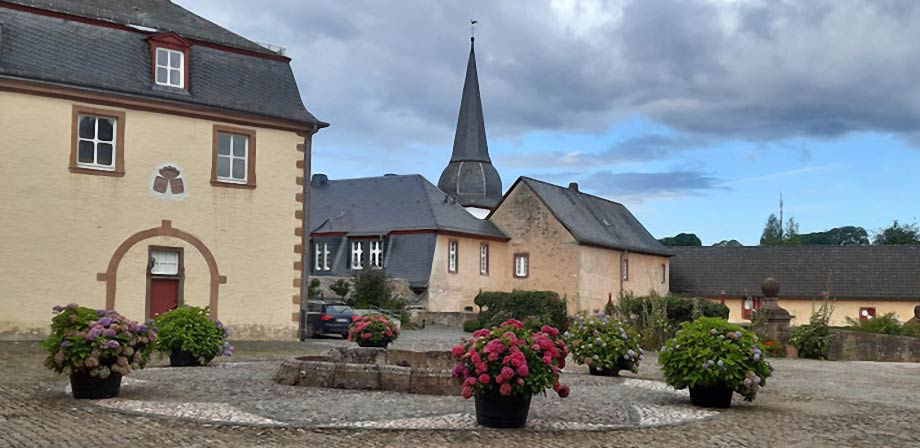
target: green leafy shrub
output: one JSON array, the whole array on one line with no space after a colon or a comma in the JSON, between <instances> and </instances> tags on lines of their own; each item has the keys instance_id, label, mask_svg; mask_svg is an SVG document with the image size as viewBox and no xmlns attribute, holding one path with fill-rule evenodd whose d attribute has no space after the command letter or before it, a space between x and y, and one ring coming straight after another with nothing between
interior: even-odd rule
<instances>
[{"instance_id":1,"label":"green leafy shrub","mask_svg":"<svg viewBox=\"0 0 920 448\"><path fill-rule=\"evenodd\" d=\"M390 278L382 269L370 268L359 271L354 275L352 283L353 293L347 303L354 308L363 309L389 310L399 314L406 309L406 302L394 294Z\"/></svg>"},{"instance_id":2,"label":"green leafy shrub","mask_svg":"<svg viewBox=\"0 0 920 448\"><path fill-rule=\"evenodd\" d=\"M335 293L340 299L345 299L351 290L351 285L347 280L343 279L338 279L330 285L329 289Z\"/></svg>"},{"instance_id":3,"label":"green leafy shrub","mask_svg":"<svg viewBox=\"0 0 920 448\"><path fill-rule=\"evenodd\" d=\"M51 327L51 334L44 340L43 345L48 354L44 365L58 373L83 373L93 377L106 378L113 374L126 375L145 366L158 336L155 326L139 325L112 310L96 310L71 304L65 307L55 306Z\"/></svg>"},{"instance_id":4,"label":"green leafy shrub","mask_svg":"<svg viewBox=\"0 0 920 448\"><path fill-rule=\"evenodd\" d=\"M897 318L896 314L892 312L866 320L855 320L849 317L846 319L850 330L871 333L893 335L903 336L920 337L920 327L913 325L903 325Z\"/></svg>"},{"instance_id":5,"label":"green leafy shrub","mask_svg":"<svg viewBox=\"0 0 920 448\"><path fill-rule=\"evenodd\" d=\"M319 279L313 278L310 282L308 288L308 297L311 299L317 298L321 296L320 288L321 284Z\"/></svg>"},{"instance_id":6,"label":"green leafy shrub","mask_svg":"<svg viewBox=\"0 0 920 448\"><path fill-rule=\"evenodd\" d=\"M474 300L475 304L480 307L479 319L483 328L489 328L497 326L511 318L525 323L527 327L532 329L547 325L557 328L565 328L566 320L566 308L565 301L561 299L557 293L550 291L528 291L516 290L512 292L483 292L478 294Z\"/></svg>"},{"instance_id":7,"label":"green leafy shrub","mask_svg":"<svg viewBox=\"0 0 920 448\"><path fill-rule=\"evenodd\" d=\"M470 319L463 322L463 328L464 332L471 333L478 330L483 328L481 321L478 319Z\"/></svg>"},{"instance_id":8,"label":"green leafy shrub","mask_svg":"<svg viewBox=\"0 0 920 448\"><path fill-rule=\"evenodd\" d=\"M178 350L189 352L203 364L207 364L215 357L221 354L225 356L232 356L233 348L226 339L229 335L229 331L219 320L215 322L209 319L208 307L203 308L188 306L184 306L159 315L156 319L156 324L159 330L159 339L156 347L158 351L167 352Z\"/></svg>"},{"instance_id":9,"label":"green leafy shrub","mask_svg":"<svg viewBox=\"0 0 920 448\"><path fill-rule=\"evenodd\" d=\"M397 339L399 335L399 331L396 325L385 316L377 314L369 314L356 319L351 324L348 331L348 340L355 342L361 347L377 344L388 344Z\"/></svg>"},{"instance_id":10,"label":"green leafy shrub","mask_svg":"<svg viewBox=\"0 0 920 448\"><path fill-rule=\"evenodd\" d=\"M642 296L622 295L616 304L614 314L625 324L638 334L642 335L639 340L639 344L646 347L661 347L667 339L673 336L683 322L689 322L700 317L714 317L727 319L730 311L725 305L712 302L699 298L685 298L672 295L662 296L656 295Z\"/></svg>"},{"instance_id":11,"label":"green leafy shrub","mask_svg":"<svg viewBox=\"0 0 920 448\"><path fill-rule=\"evenodd\" d=\"M727 387L744 396L747 401L753 400L758 390L766 384L766 380L772 373L773 367L763 359L763 348L755 335L739 326L729 323L723 319L703 317L691 322L683 323L674 338L668 340L658 357L667 383L678 389L698 387Z\"/></svg>"},{"instance_id":12,"label":"green leafy shrub","mask_svg":"<svg viewBox=\"0 0 920 448\"><path fill-rule=\"evenodd\" d=\"M808 324L794 327L790 332L790 342L798 351L799 357L814 359L827 359L827 350L830 343L831 336L830 332L829 321L832 310L826 302L818 310L813 313Z\"/></svg>"},{"instance_id":13,"label":"green leafy shrub","mask_svg":"<svg viewBox=\"0 0 920 448\"><path fill-rule=\"evenodd\" d=\"M615 319L605 315L594 315L590 316L578 315L570 324L568 331L563 335L575 364L585 364L595 368L614 371L627 370L637 373L640 361L644 358L644 351L637 345L635 334L631 332Z\"/></svg>"}]
</instances>

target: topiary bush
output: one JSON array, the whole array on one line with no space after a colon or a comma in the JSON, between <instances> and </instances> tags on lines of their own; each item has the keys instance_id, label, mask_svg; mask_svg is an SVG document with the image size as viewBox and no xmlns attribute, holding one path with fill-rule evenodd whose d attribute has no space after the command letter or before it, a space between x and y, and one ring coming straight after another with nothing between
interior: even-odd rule
<instances>
[{"instance_id":1,"label":"topiary bush","mask_svg":"<svg viewBox=\"0 0 920 448\"><path fill-rule=\"evenodd\" d=\"M463 322L463 328L464 332L471 333L483 328L481 321L478 319L470 319Z\"/></svg>"},{"instance_id":2,"label":"topiary bush","mask_svg":"<svg viewBox=\"0 0 920 448\"><path fill-rule=\"evenodd\" d=\"M231 356L234 348L225 340L229 335L229 330L219 321L210 321L208 307L184 306L159 315L155 320L158 330L159 337L156 347L158 351L169 353L175 350L187 352L199 360L200 364L207 364L217 355Z\"/></svg>"},{"instance_id":3,"label":"topiary bush","mask_svg":"<svg viewBox=\"0 0 920 448\"><path fill-rule=\"evenodd\" d=\"M525 323L528 328L533 329L548 325L552 327L564 329L566 324L566 303L557 293L550 291L528 291L516 290L512 292L483 292L478 294L474 300L475 304L480 307L479 319L483 328L489 328L497 326L511 318Z\"/></svg>"},{"instance_id":4,"label":"topiary bush","mask_svg":"<svg viewBox=\"0 0 920 448\"><path fill-rule=\"evenodd\" d=\"M589 316L579 315L570 323L569 330L565 332L564 339L570 350L573 359L576 364L584 364L595 369L615 373L621 370L629 370L637 374L640 361L644 358L644 352L636 342L636 335L623 326L618 320L604 315L595 315Z\"/></svg>"},{"instance_id":5,"label":"topiary bush","mask_svg":"<svg viewBox=\"0 0 920 448\"><path fill-rule=\"evenodd\" d=\"M752 401L758 392L766 383L766 378L772 375L773 368L764 358L763 352L764 348L755 335L739 326L729 323L723 319L703 317L691 322L683 323L676 335L666 343L659 355L659 360L667 383L677 389L722 387L730 389L744 396L746 401Z\"/></svg>"}]
</instances>

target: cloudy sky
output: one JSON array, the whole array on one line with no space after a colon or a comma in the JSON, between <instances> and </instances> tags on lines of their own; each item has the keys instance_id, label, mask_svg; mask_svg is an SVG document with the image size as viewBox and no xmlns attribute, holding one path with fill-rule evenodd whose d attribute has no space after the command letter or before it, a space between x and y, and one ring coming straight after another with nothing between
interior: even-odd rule
<instances>
[{"instance_id":1,"label":"cloudy sky","mask_svg":"<svg viewBox=\"0 0 920 448\"><path fill-rule=\"evenodd\" d=\"M695 231L706 245L732 238L755 245L767 216L776 210L782 193L787 216L795 216L803 233L854 224L875 231L895 219L910 222L920 218L920 30L920 2L895 0L719 1L633 0L408 1L264 0L257 9L250 0L174 0L190 10L251 39L287 47L307 109L333 125L315 138L314 170L336 178L419 172L435 183L449 158L469 47L469 18L478 19L476 51L491 156L507 187L521 174L563 184L577 180L584 190L626 204L656 237Z\"/></svg>"}]
</instances>

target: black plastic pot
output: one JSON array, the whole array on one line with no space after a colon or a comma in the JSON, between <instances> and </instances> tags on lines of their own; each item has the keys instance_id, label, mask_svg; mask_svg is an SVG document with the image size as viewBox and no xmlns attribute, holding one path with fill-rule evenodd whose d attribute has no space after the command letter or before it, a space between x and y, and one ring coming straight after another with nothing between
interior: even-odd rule
<instances>
[{"instance_id":1,"label":"black plastic pot","mask_svg":"<svg viewBox=\"0 0 920 448\"><path fill-rule=\"evenodd\" d=\"M174 367L201 366L200 357L196 356L190 352L182 350L173 349L170 353L170 365ZM206 359L204 364L207 364L212 359Z\"/></svg>"},{"instance_id":2,"label":"black plastic pot","mask_svg":"<svg viewBox=\"0 0 920 448\"><path fill-rule=\"evenodd\" d=\"M359 347L372 348L382 348L386 349L388 346L389 342L384 342L363 341L358 343Z\"/></svg>"},{"instance_id":3,"label":"black plastic pot","mask_svg":"<svg viewBox=\"0 0 920 448\"><path fill-rule=\"evenodd\" d=\"M734 390L720 386L712 387L691 387L690 390L691 403L696 406L712 408L730 408L733 391Z\"/></svg>"},{"instance_id":4,"label":"black plastic pot","mask_svg":"<svg viewBox=\"0 0 920 448\"><path fill-rule=\"evenodd\" d=\"M122 374L112 373L106 378L93 377L88 374L80 372L71 374L70 379L73 397L77 399L100 399L111 398L117 396L119 392L122 378Z\"/></svg>"},{"instance_id":5,"label":"black plastic pot","mask_svg":"<svg viewBox=\"0 0 920 448\"><path fill-rule=\"evenodd\" d=\"M619 370L621 370L618 366L612 369L608 368L598 368L593 366L589 366L589 374L593 376L618 377L619 377Z\"/></svg>"},{"instance_id":6,"label":"black plastic pot","mask_svg":"<svg viewBox=\"0 0 920 448\"><path fill-rule=\"evenodd\" d=\"M479 393L475 395L475 406L477 423L482 426L492 428L522 428L526 426L531 400L531 396L510 396L506 397L496 393Z\"/></svg>"}]
</instances>

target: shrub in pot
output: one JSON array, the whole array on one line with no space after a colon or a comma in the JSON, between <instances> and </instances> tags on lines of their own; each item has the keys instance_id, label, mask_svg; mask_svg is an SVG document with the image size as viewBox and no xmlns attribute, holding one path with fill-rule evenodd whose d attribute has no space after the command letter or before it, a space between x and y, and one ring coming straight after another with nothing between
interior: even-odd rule
<instances>
[{"instance_id":1,"label":"shrub in pot","mask_svg":"<svg viewBox=\"0 0 920 448\"><path fill-rule=\"evenodd\" d=\"M356 343L361 347L367 347L386 348L389 344L397 339L399 335L398 327L385 316L377 314L369 314L354 319L348 330L348 340Z\"/></svg>"},{"instance_id":2,"label":"shrub in pot","mask_svg":"<svg viewBox=\"0 0 920 448\"><path fill-rule=\"evenodd\" d=\"M58 373L69 373L73 398L110 398L118 395L122 376L144 367L157 339L156 327L148 325L140 325L114 311L96 310L71 304L65 307L55 306L51 327L51 334L42 342L48 354L44 364Z\"/></svg>"},{"instance_id":3,"label":"shrub in pot","mask_svg":"<svg viewBox=\"0 0 920 448\"><path fill-rule=\"evenodd\" d=\"M158 330L159 339L156 347L158 351L169 354L171 366L195 366L206 365L218 355L231 356L234 348L225 340L229 335L229 330L219 321L210 321L208 307L184 306L159 315L156 319Z\"/></svg>"},{"instance_id":4,"label":"shrub in pot","mask_svg":"<svg viewBox=\"0 0 920 448\"><path fill-rule=\"evenodd\" d=\"M676 389L690 388L692 404L707 407L730 407L732 392L738 392L748 401L753 400L774 369L764 358L763 347L753 333L719 318L700 318L695 321L682 324L681 328L673 338L667 341L659 356L666 382Z\"/></svg>"},{"instance_id":5,"label":"shrub in pot","mask_svg":"<svg viewBox=\"0 0 920 448\"><path fill-rule=\"evenodd\" d=\"M463 386L463 398L475 397L477 422L482 426L501 428L524 427L526 423L532 396L552 387L562 399L569 395L569 387L559 383L559 371L564 367L567 349L556 328L545 326L535 331L526 328L519 320L508 320L499 326L478 330L467 340L452 348L452 354L457 363L452 374Z\"/></svg>"},{"instance_id":6,"label":"shrub in pot","mask_svg":"<svg viewBox=\"0 0 920 448\"><path fill-rule=\"evenodd\" d=\"M595 315L589 316L579 315L570 323L569 328L564 337L575 363L589 365L589 371L592 375L611 376L618 376L620 370L629 370L637 374L640 361L644 358L644 351L639 347L635 334L631 334L618 320L605 315Z\"/></svg>"}]
</instances>

